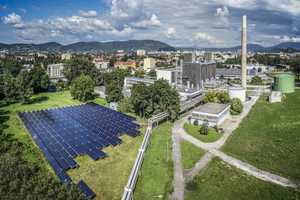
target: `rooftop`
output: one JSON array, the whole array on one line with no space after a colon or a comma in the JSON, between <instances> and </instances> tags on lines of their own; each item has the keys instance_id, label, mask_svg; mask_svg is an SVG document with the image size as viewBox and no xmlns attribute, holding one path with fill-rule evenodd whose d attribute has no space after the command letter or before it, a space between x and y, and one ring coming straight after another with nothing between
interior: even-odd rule
<instances>
[{"instance_id":1,"label":"rooftop","mask_svg":"<svg viewBox=\"0 0 300 200\"><path fill-rule=\"evenodd\" d=\"M221 69L217 68L216 71L216 75L241 75L241 69ZM256 75L256 71L252 69L247 69L246 74L249 75L254 76Z\"/></svg>"},{"instance_id":2,"label":"rooftop","mask_svg":"<svg viewBox=\"0 0 300 200\"><path fill-rule=\"evenodd\" d=\"M137 81L144 82L154 83L154 80L150 79L146 79L135 77L125 77L126 79L131 80Z\"/></svg>"},{"instance_id":3,"label":"rooftop","mask_svg":"<svg viewBox=\"0 0 300 200\"><path fill-rule=\"evenodd\" d=\"M230 107L230 104L227 104L213 103L210 102L198 108L194 111L192 112L199 112L204 114L219 115L220 115L222 111L223 111L227 108Z\"/></svg>"},{"instance_id":4,"label":"rooftop","mask_svg":"<svg viewBox=\"0 0 300 200\"><path fill-rule=\"evenodd\" d=\"M199 93L203 91L201 90L189 89L187 92L186 89L178 89L176 90L180 93L185 93L190 94Z\"/></svg>"}]
</instances>

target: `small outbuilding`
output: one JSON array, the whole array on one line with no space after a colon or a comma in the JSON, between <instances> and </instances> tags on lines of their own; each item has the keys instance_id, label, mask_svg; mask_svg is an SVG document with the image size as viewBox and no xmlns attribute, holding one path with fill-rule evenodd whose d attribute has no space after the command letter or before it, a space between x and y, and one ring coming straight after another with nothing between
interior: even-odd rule
<instances>
[{"instance_id":1,"label":"small outbuilding","mask_svg":"<svg viewBox=\"0 0 300 200\"><path fill-rule=\"evenodd\" d=\"M272 91L269 96L269 101L270 103L277 102L281 102L282 98L282 92L280 91Z\"/></svg>"},{"instance_id":2,"label":"small outbuilding","mask_svg":"<svg viewBox=\"0 0 300 200\"><path fill-rule=\"evenodd\" d=\"M191 123L193 124L195 120L198 120L198 124L201 125L204 121L206 119L208 120L209 126L209 127L213 127L216 125L218 126L229 116L230 112L230 104L210 103L208 103L200 107L193 111L191 119Z\"/></svg>"},{"instance_id":3,"label":"small outbuilding","mask_svg":"<svg viewBox=\"0 0 300 200\"><path fill-rule=\"evenodd\" d=\"M114 102L110 102L110 108L116 111L117 111L118 105L118 103Z\"/></svg>"}]
</instances>

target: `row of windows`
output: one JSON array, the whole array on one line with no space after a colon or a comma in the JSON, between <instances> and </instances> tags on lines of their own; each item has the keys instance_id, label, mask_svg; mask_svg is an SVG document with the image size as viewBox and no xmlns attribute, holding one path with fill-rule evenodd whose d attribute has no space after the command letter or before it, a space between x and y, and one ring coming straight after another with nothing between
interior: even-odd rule
<instances>
[{"instance_id":1,"label":"row of windows","mask_svg":"<svg viewBox=\"0 0 300 200\"><path fill-rule=\"evenodd\" d=\"M197 117L209 119L213 120L217 120L219 118L217 117L210 116L199 114L193 113L192 116Z\"/></svg>"}]
</instances>

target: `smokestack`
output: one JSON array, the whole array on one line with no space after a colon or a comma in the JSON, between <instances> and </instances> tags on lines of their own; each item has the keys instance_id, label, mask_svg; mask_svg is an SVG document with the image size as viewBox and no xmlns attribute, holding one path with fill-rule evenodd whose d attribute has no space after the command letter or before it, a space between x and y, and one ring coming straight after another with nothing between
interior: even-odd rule
<instances>
[{"instance_id":1,"label":"smokestack","mask_svg":"<svg viewBox=\"0 0 300 200\"><path fill-rule=\"evenodd\" d=\"M242 71L241 78L241 86L244 88L246 88L246 64L247 58L246 56L247 52L246 47L247 49L246 32L246 15L243 15L242 18L242 52L241 67Z\"/></svg>"}]
</instances>

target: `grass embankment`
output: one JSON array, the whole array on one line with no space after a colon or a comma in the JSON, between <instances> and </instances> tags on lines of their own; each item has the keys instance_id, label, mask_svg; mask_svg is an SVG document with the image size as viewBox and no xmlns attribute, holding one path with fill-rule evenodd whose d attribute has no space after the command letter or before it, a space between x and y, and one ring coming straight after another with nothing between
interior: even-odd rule
<instances>
[{"instance_id":1,"label":"grass embankment","mask_svg":"<svg viewBox=\"0 0 300 200\"><path fill-rule=\"evenodd\" d=\"M282 103L267 103L264 101L267 97L262 97L253 107L247 116L242 121L237 129L235 130L223 149L224 152L248 163L256 166L261 169L283 176L299 183L300 181L300 159L300 119L299 115L300 111L300 90L295 90L295 93L287 94Z\"/></svg>"},{"instance_id":2,"label":"grass embankment","mask_svg":"<svg viewBox=\"0 0 300 200\"><path fill-rule=\"evenodd\" d=\"M68 170L67 173L74 183L78 183L80 179L84 181L92 190L96 195L95 200L114 200L121 199L126 185L128 180L137 155L143 139L144 135L139 136L135 138L131 138L130 136L125 135L118 137L125 141L125 144L121 144L113 148L107 147L101 150L106 152L108 156L106 158L95 161L87 155L81 156L74 159L79 164L79 168L77 169ZM146 128L143 128L141 132L145 133Z\"/></svg>"},{"instance_id":3,"label":"grass embankment","mask_svg":"<svg viewBox=\"0 0 300 200\"><path fill-rule=\"evenodd\" d=\"M159 125L159 130L153 129L149 142L144 160L141 169L141 174L138 178L136 186L134 192L134 199L149 199L153 196L163 195L163 199L168 199L169 195L168 191L171 186L173 178L173 172L172 149L172 137L171 139L172 132L169 128L167 123L162 123L164 124ZM167 137L168 139L168 163L167 160Z\"/></svg>"},{"instance_id":4,"label":"grass embankment","mask_svg":"<svg viewBox=\"0 0 300 200\"><path fill-rule=\"evenodd\" d=\"M207 135L201 135L199 132L200 126L196 126L192 124L185 123L184 125L184 129L187 134L189 134L194 137L204 142L210 143L208 142L214 142L218 140L221 136L223 134L219 132L215 132L213 128L208 128L210 129L210 133Z\"/></svg>"},{"instance_id":5,"label":"grass embankment","mask_svg":"<svg viewBox=\"0 0 300 200\"><path fill-rule=\"evenodd\" d=\"M180 143L181 148L182 164L184 169L189 169L193 167L201 158L205 153L202 149L196 146L189 142L185 141L181 142Z\"/></svg>"},{"instance_id":6,"label":"grass embankment","mask_svg":"<svg viewBox=\"0 0 300 200\"><path fill-rule=\"evenodd\" d=\"M247 87L247 90L252 90L250 91L246 91L246 96L248 96L252 91L253 90L255 89L252 87Z\"/></svg>"},{"instance_id":7,"label":"grass embankment","mask_svg":"<svg viewBox=\"0 0 300 200\"><path fill-rule=\"evenodd\" d=\"M297 199L300 194L298 191L291 189L285 188L270 182L266 182L259 179L253 176L243 172L228 164L222 161L219 157L215 157L212 161L207 169L200 175L196 175L196 180L198 185L198 189L194 191L189 191L186 197L186 200L211 199L229 200L236 199Z\"/></svg>"},{"instance_id":8,"label":"grass embankment","mask_svg":"<svg viewBox=\"0 0 300 200\"><path fill-rule=\"evenodd\" d=\"M127 182L136 157L143 138L143 135L136 138L132 138L126 135L119 137L125 141L125 143L112 149L109 147L102 149L108 153L108 157L95 162L88 156L84 155L75 159L79 165L79 169L71 169L66 172L70 175L70 177L75 184L79 181L80 178L85 181L90 188L94 191L97 196L96 199L120 199L123 193L123 189ZM32 96L30 104L22 105L18 103L14 103L7 106L4 100L0 101L1 108L0 111L0 123L4 125L3 133L10 136L10 141L18 140L23 147L26 157L29 162L38 162L40 168L38 173L43 176L46 171L53 170L37 146L24 125L17 115L17 112L22 111L49 109L60 107L82 104L84 103L77 100L73 100L68 90L63 92L50 92L40 93ZM100 104L109 108L109 104L102 98L97 97L91 101ZM57 177L53 171L53 175L58 181Z\"/></svg>"}]
</instances>

